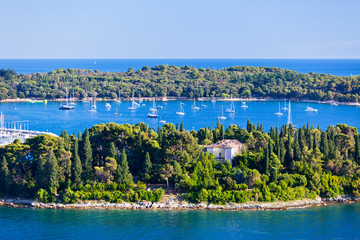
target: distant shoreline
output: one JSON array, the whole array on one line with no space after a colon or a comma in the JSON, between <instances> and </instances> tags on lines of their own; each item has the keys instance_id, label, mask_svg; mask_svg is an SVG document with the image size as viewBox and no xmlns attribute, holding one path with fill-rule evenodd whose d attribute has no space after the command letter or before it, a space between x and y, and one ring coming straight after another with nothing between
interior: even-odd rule
<instances>
[{"instance_id":1,"label":"distant shoreline","mask_svg":"<svg viewBox=\"0 0 360 240\"><path fill-rule=\"evenodd\" d=\"M322 101L302 99L293 99L292 102L313 103L322 104L337 105L356 106L360 106L360 103L356 102L346 102L326 101ZM65 99L42 99L20 98L14 99L5 99L0 101L0 103L19 103L28 102L30 103L34 101L60 102L65 102ZM262 98L233 98L232 100L237 102L239 101L252 102L260 102L281 101L289 101L289 99ZM167 97L167 101L194 101L194 99L183 97ZM150 97L143 97L141 98L133 98L133 100L137 101L141 100L146 101L151 101L154 99ZM203 97L196 100L202 102L208 102L213 99L210 97ZM96 101L100 101L114 102L118 99L109 99L97 98ZM216 101L223 101L227 102L231 100L230 98L216 98ZM160 102L163 101L163 97L156 97L155 100ZM122 98L122 101L132 101L132 98ZM81 102L84 100L76 99L75 98L75 102ZM40 102L33 102L36 103L42 103Z\"/></svg>"},{"instance_id":2,"label":"distant shoreline","mask_svg":"<svg viewBox=\"0 0 360 240\"><path fill-rule=\"evenodd\" d=\"M153 203L149 202L127 203L129 202L120 203L98 202L94 201L83 203L66 204L54 203L40 203L33 200L23 199L12 199L0 200L0 206L15 207L13 208L24 207L28 207L44 209L77 209L81 210L88 209L112 209L135 210L212 210L235 211L245 211L250 210L254 211L273 210L284 210L298 208L303 208L319 206L325 206L335 204L348 204L360 202L360 197L340 197L336 198L323 199L321 198L313 199L306 199L283 202L259 202L237 203L230 203L223 205L219 205L203 203L198 203L176 202L172 203L168 202L155 202Z\"/></svg>"}]
</instances>

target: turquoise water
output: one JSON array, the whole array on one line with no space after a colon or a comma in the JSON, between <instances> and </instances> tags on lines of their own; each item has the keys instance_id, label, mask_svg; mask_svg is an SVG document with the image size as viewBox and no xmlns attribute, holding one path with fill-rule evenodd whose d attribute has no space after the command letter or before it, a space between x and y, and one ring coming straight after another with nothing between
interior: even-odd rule
<instances>
[{"instance_id":1,"label":"turquoise water","mask_svg":"<svg viewBox=\"0 0 360 240\"><path fill-rule=\"evenodd\" d=\"M185 116L176 115L176 111L179 111L180 101L169 101L168 103L158 102L157 104L165 107L158 110L159 119L148 119L147 116L150 107L152 107L152 102L143 102L144 106L135 111L127 110L131 103L127 102L120 103L110 102L112 108L108 111L105 106L105 102L97 102L97 113L87 112L89 104L78 102L74 111L63 111L59 110L60 103L54 102L50 102L46 104L40 103L0 103L0 109L5 115L6 126L10 127L15 125L22 128L26 125L30 130L48 131L59 135L64 128L70 133L77 133L85 130L85 128L101 123L114 122L122 124L126 123L135 124L141 122L148 124L152 128L157 129L160 120L173 123L184 123L185 129L190 130L194 129L197 130L206 126L216 125L218 116L222 116L222 109L224 109L224 115L228 118L222 121L226 127L232 124L236 124L245 127L248 119L255 123L261 122L267 131L272 126L280 126L287 122L287 113L280 117L273 115L278 111L279 105L279 101L260 102L247 102L248 108L245 109L241 107L242 102L234 102L236 110L235 114L226 113L225 109L229 107L230 102L218 101L215 104L209 101L197 102L198 108L202 104L208 106L197 111L191 110L192 101L184 101ZM360 107L341 105L337 106L325 104L293 102L291 103L293 123L297 127L302 126L308 122L315 127L319 126L325 130L328 126L343 123L360 128ZM318 109L318 112L304 112L307 106ZM120 115L113 115L117 110ZM280 102L282 108L285 102Z\"/></svg>"},{"instance_id":2,"label":"turquoise water","mask_svg":"<svg viewBox=\"0 0 360 240\"><path fill-rule=\"evenodd\" d=\"M0 68L13 69L18 73L34 73L38 72L45 73L60 68L66 69L70 68L85 69L94 69L111 72L127 71L132 66L136 71L144 66L152 66L164 64L167 65L184 66L186 65L200 68L221 69L226 67L242 65L261 67L259 66L278 67L293 70L302 73L307 73L311 72L320 73L327 73L338 76L360 75L360 59L0 59Z\"/></svg>"},{"instance_id":3,"label":"turquoise water","mask_svg":"<svg viewBox=\"0 0 360 240\"><path fill-rule=\"evenodd\" d=\"M303 209L293 209L285 211L249 211L231 212L202 210L172 211L151 210L147 211L117 210L64 210L42 209L17 209L0 207L0 239L125 239L239 239L360 239L360 204L349 204L347 205L335 205L323 207L315 207Z\"/></svg>"}]
</instances>

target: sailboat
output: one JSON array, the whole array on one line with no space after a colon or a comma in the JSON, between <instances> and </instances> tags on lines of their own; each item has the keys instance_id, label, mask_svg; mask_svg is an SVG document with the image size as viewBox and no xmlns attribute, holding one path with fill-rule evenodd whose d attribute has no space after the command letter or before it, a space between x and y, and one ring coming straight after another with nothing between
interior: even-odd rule
<instances>
[{"instance_id":1,"label":"sailboat","mask_svg":"<svg viewBox=\"0 0 360 240\"><path fill-rule=\"evenodd\" d=\"M86 103L90 103L88 99L88 97L87 88L85 92L85 97L82 102Z\"/></svg>"},{"instance_id":2,"label":"sailboat","mask_svg":"<svg viewBox=\"0 0 360 240\"><path fill-rule=\"evenodd\" d=\"M222 108L222 115L217 117L219 118L217 119L225 120L226 118L227 117L223 116L223 106Z\"/></svg>"},{"instance_id":3,"label":"sailboat","mask_svg":"<svg viewBox=\"0 0 360 240\"><path fill-rule=\"evenodd\" d=\"M247 106L246 102L242 102L242 103L241 107L244 108L248 108L248 104Z\"/></svg>"},{"instance_id":4,"label":"sailboat","mask_svg":"<svg viewBox=\"0 0 360 240\"><path fill-rule=\"evenodd\" d=\"M180 111L176 112L177 115L185 115L184 108L183 109L183 105L184 104L180 103Z\"/></svg>"},{"instance_id":5,"label":"sailboat","mask_svg":"<svg viewBox=\"0 0 360 240\"><path fill-rule=\"evenodd\" d=\"M291 108L291 104L289 99L288 112L287 125L290 125L292 123Z\"/></svg>"},{"instance_id":6,"label":"sailboat","mask_svg":"<svg viewBox=\"0 0 360 240\"><path fill-rule=\"evenodd\" d=\"M273 114L279 116L283 116L283 114L280 110L280 102L279 105L279 111Z\"/></svg>"},{"instance_id":7,"label":"sailboat","mask_svg":"<svg viewBox=\"0 0 360 240\"><path fill-rule=\"evenodd\" d=\"M76 105L75 101L74 92L73 90L72 99L71 97L69 105L75 106Z\"/></svg>"},{"instance_id":8,"label":"sailboat","mask_svg":"<svg viewBox=\"0 0 360 240\"><path fill-rule=\"evenodd\" d=\"M289 110L288 109L286 106L286 99L285 101L285 106L281 109L285 110ZM289 101L290 103L290 100Z\"/></svg>"},{"instance_id":9,"label":"sailboat","mask_svg":"<svg viewBox=\"0 0 360 240\"><path fill-rule=\"evenodd\" d=\"M132 103L131 107L128 107L129 110L136 110L139 106L139 104L134 101L133 96L132 98Z\"/></svg>"},{"instance_id":10,"label":"sailboat","mask_svg":"<svg viewBox=\"0 0 360 240\"><path fill-rule=\"evenodd\" d=\"M168 102L168 100L166 95L165 93L165 97L163 97L162 101L164 102Z\"/></svg>"},{"instance_id":11,"label":"sailboat","mask_svg":"<svg viewBox=\"0 0 360 240\"><path fill-rule=\"evenodd\" d=\"M150 111L147 116L149 117L147 118L158 118L157 108L156 107L155 98L153 98L153 106L154 107L150 108Z\"/></svg>"},{"instance_id":12,"label":"sailboat","mask_svg":"<svg viewBox=\"0 0 360 240\"><path fill-rule=\"evenodd\" d=\"M215 96L214 96L211 101L212 103L216 103L216 99Z\"/></svg>"},{"instance_id":13,"label":"sailboat","mask_svg":"<svg viewBox=\"0 0 360 240\"><path fill-rule=\"evenodd\" d=\"M66 86L66 104L62 104L59 108L61 110L73 110L74 108L74 106L69 104L68 97L68 90Z\"/></svg>"},{"instance_id":14,"label":"sailboat","mask_svg":"<svg viewBox=\"0 0 360 240\"><path fill-rule=\"evenodd\" d=\"M116 109L116 113L115 111L114 115L119 115L117 106Z\"/></svg>"},{"instance_id":15,"label":"sailboat","mask_svg":"<svg viewBox=\"0 0 360 240\"><path fill-rule=\"evenodd\" d=\"M108 103L106 103L105 106L108 110L111 109L111 105Z\"/></svg>"},{"instance_id":16,"label":"sailboat","mask_svg":"<svg viewBox=\"0 0 360 240\"><path fill-rule=\"evenodd\" d=\"M96 98L94 95L91 107L89 110L86 111L90 112L96 112L97 111L96 102Z\"/></svg>"},{"instance_id":17,"label":"sailboat","mask_svg":"<svg viewBox=\"0 0 360 240\"><path fill-rule=\"evenodd\" d=\"M121 103L122 102L121 99L120 94L120 90L119 92L119 96L117 101L115 102Z\"/></svg>"},{"instance_id":18,"label":"sailboat","mask_svg":"<svg viewBox=\"0 0 360 240\"><path fill-rule=\"evenodd\" d=\"M227 108L225 111L225 112L230 113L235 113L235 107L233 102L232 95L231 96L231 101L230 108Z\"/></svg>"},{"instance_id":19,"label":"sailboat","mask_svg":"<svg viewBox=\"0 0 360 240\"><path fill-rule=\"evenodd\" d=\"M194 103L191 107L192 110L199 110L200 108L196 106L196 102L194 97Z\"/></svg>"}]
</instances>

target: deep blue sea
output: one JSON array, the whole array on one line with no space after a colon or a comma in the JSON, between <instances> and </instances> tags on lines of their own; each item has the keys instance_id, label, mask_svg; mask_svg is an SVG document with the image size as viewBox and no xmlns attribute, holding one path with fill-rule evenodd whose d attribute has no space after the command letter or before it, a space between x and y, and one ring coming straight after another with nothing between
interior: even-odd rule
<instances>
[{"instance_id":1,"label":"deep blue sea","mask_svg":"<svg viewBox=\"0 0 360 240\"><path fill-rule=\"evenodd\" d=\"M156 210L87 210L65 210L43 209L19 209L0 207L0 239L22 239L26 240L41 239L62 239L92 239L103 240L118 239L127 240L144 239L148 240L157 239L182 239L186 240L211 239L217 240L226 239L277 239L360 239L360 204L350 204L348 205L335 205L323 207L314 207L303 209L294 209L283 211L244 211L234 212L199 210L166 211Z\"/></svg>"},{"instance_id":2,"label":"deep blue sea","mask_svg":"<svg viewBox=\"0 0 360 240\"><path fill-rule=\"evenodd\" d=\"M258 66L276 67L294 70L301 73L307 73L311 72L320 73L326 73L338 76L343 76L360 75L360 59L0 59L0 68L13 69L18 73L24 73L26 74L39 72L46 73L58 68L69 69L67 68L86 69L96 69L100 71L116 72L125 71L132 67L136 70L140 69L144 66L154 66L163 64L168 65L183 66L187 65L199 68L221 69L232 66Z\"/></svg>"},{"instance_id":3,"label":"deep blue sea","mask_svg":"<svg viewBox=\"0 0 360 240\"><path fill-rule=\"evenodd\" d=\"M156 129L161 125L160 121L166 121L174 124L183 122L186 130L198 130L206 126L215 126L219 116L223 115L227 118L221 121L225 127L234 124L246 127L246 123L249 118L255 125L259 122L263 124L265 130L269 130L271 126L281 126L287 123L287 111L281 110L284 114L283 116L277 116L273 114L279 111L279 103L282 109L285 105L285 101L264 101L246 102L247 108L241 108L242 102L234 102L236 112L233 114L224 112L229 107L231 102L225 101L218 101L215 103L208 101L197 101L196 104L201 109L196 111L192 110L193 101L182 101L185 113L184 117L176 114L180 107L180 101L157 102L158 106L164 107L158 110L159 119L149 119L147 115L153 103L145 100L141 104L142 106L136 110L128 110L132 103L127 101L121 103L111 102L111 110L105 107L106 102L97 102L97 112L87 112L90 108L90 104L78 102L74 110L69 111L59 110L60 103L56 102L40 103L0 103L0 110L5 116L5 127L29 128L31 130L54 132L56 134L60 134L62 130L66 130L70 133L76 133L86 130L84 129L100 123L115 122L121 124L129 123L132 124L143 122ZM330 125L335 125L339 123L343 123L360 128L360 107L343 105L338 106L325 104L297 102L291 102L292 114L292 121L296 128L302 126L309 122L310 126L319 127L325 129ZM305 112L306 107L318 108L318 112ZM120 115L114 115L117 111Z\"/></svg>"}]
</instances>

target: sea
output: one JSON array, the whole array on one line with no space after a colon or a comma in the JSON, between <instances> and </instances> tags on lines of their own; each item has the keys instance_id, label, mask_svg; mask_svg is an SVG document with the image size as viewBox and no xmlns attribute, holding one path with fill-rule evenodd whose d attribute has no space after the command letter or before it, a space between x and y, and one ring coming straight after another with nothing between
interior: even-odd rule
<instances>
[{"instance_id":1,"label":"sea","mask_svg":"<svg viewBox=\"0 0 360 240\"><path fill-rule=\"evenodd\" d=\"M158 65L193 66L199 68L221 69L232 66L253 66L258 67L262 66L271 67L276 67L293 70L302 73L308 73L310 72L331 74L337 76L343 76L360 75L360 59L0 59L0 69L12 69L19 73L29 74L32 73L46 73L59 68L66 69L90 69L109 72L116 72L127 71L131 66L135 71L145 66L153 67Z\"/></svg>"},{"instance_id":2,"label":"sea","mask_svg":"<svg viewBox=\"0 0 360 240\"><path fill-rule=\"evenodd\" d=\"M269 240L288 239L360 239L360 204L346 204L300 209L293 209L282 211L222 211L200 210L120 210L116 209L108 210L93 209L87 210L14 208L0 207L0 239L17 239L22 240L45 239L49 240L82 239L94 239L101 240L120 239L125 240L144 239L148 240L157 239L169 239L190 240L207 239L211 240L230 239L265 239Z\"/></svg>"},{"instance_id":3,"label":"sea","mask_svg":"<svg viewBox=\"0 0 360 240\"><path fill-rule=\"evenodd\" d=\"M360 204L349 204L280 211L243 211L171 210L105 210L93 209L87 210L15 208L0 207L0 239L177 239L360 239ZM55 102L41 103L0 103L0 110L5 116L5 127L18 128L49 132L60 134L62 129L75 134L95 124L111 122L136 124L143 122L156 129L165 122L184 124L186 130L199 129L206 126L215 126L219 116L227 117L221 121L226 127L233 124L245 127L248 119L255 123L262 123L265 130L285 124L290 120L297 127L308 124L325 129L329 126L343 123L360 128L360 108L355 106L325 104L305 102L291 102L291 115L284 107L289 107L289 102L282 101L260 101L234 102L236 113L227 113L226 109L230 107L230 101L218 101L214 103L209 101L181 101L155 102L163 108L158 110L159 119L150 119L146 117L153 103L149 101L142 102L137 110L129 110L130 102L109 102L111 109L105 107L106 101L97 103L97 112L89 112L90 107L88 103L78 102L72 111L59 110L60 103ZM180 66L190 65L199 68L221 69L226 67L240 65L278 67L297 71L303 73L315 72L343 76L360 75L360 60L306 60L237 59L72 59L12 60L0 59L0 68L12 69L19 73L45 73L60 68L96 69L110 72L125 71L132 67L136 70L146 66L152 66L164 64ZM185 116L175 114L183 103ZM194 104L201 109L195 111L190 108ZM311 112L305 110L309 107L318 110ZM274 115L280 110L282 116Z\"/></svg>"}]
</instances>

